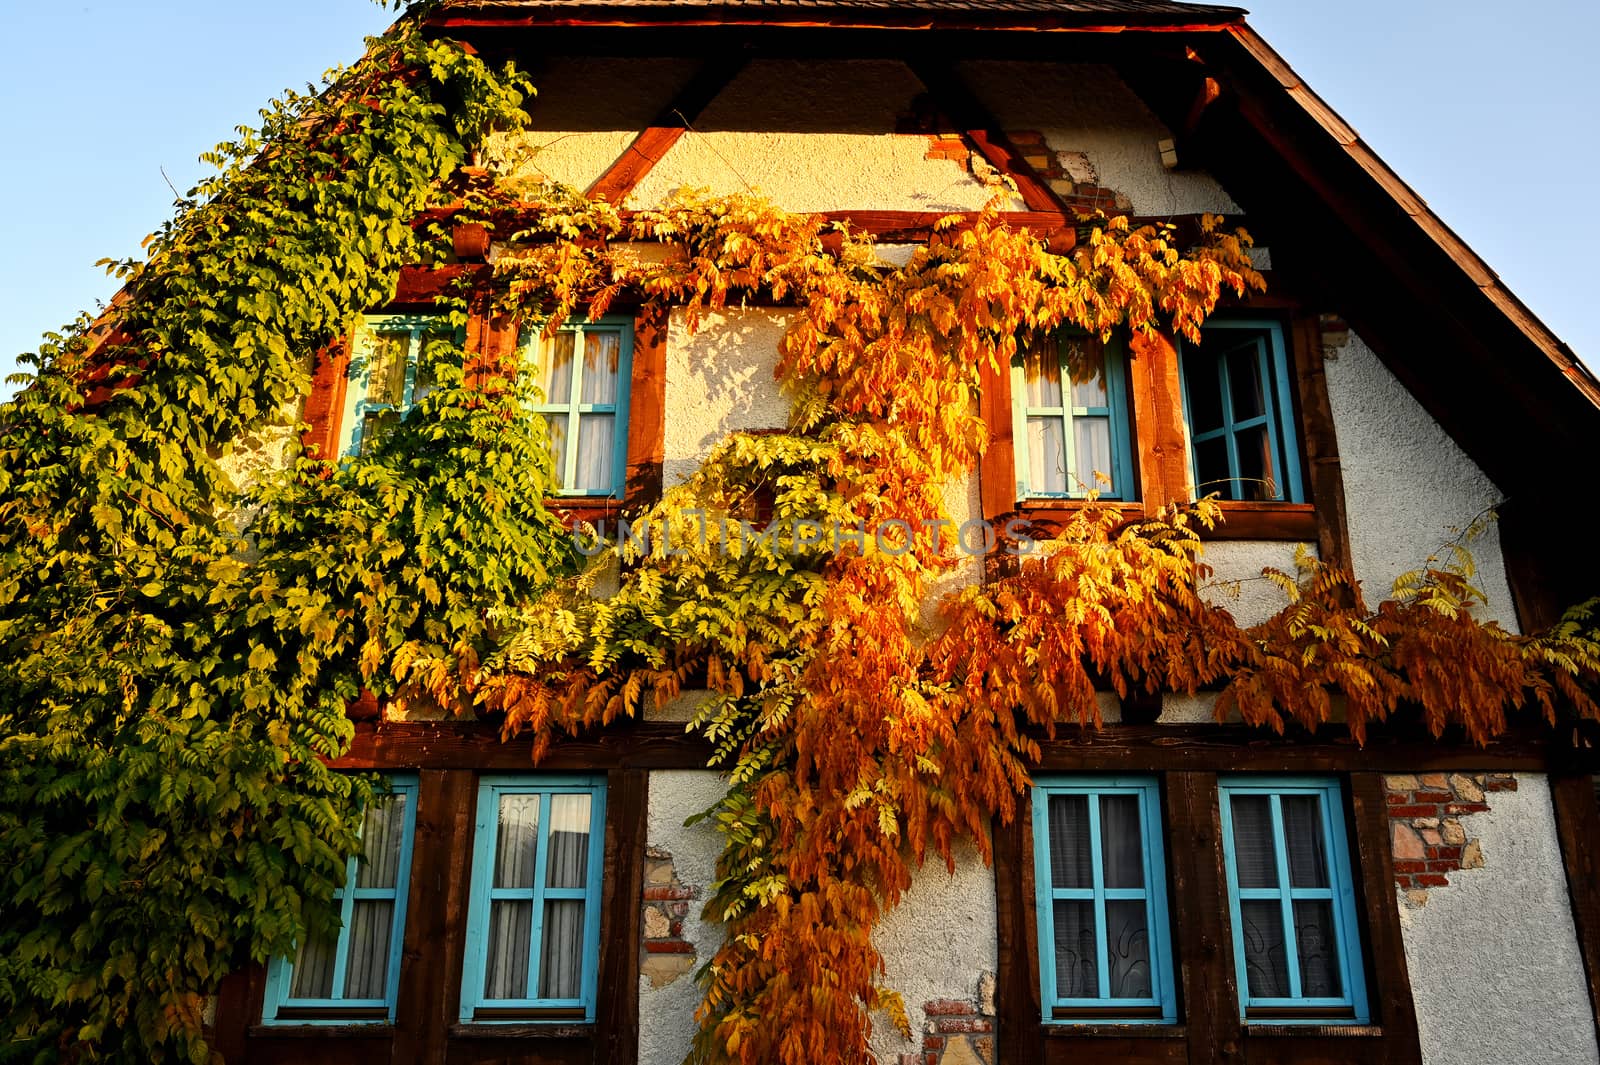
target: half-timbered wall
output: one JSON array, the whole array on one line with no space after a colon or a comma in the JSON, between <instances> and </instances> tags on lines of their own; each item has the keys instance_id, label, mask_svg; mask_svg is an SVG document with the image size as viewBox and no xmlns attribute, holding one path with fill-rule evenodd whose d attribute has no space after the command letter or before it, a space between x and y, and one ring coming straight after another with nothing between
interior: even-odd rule
<instances>
[{"instance_id":1,"label":"half-timbered wall","mask_svg":"<svg viewBox=\"0 0 1600 1065\"><path fill-rule=\"evenodd\" d=\"M1462 870L1420 906L1395 894L1380 773L1347 751L1305 764L1341 774L1351 789L1377 975L1409 969L1410 988L1379 987L1390 1031L1316 1039L1317 1060L1414 1060L1417 1026L1422 1061L1597 1060L1588 985L1578 950L1548 786L1532 772L1467 821L1481 840L1483 867ZM791 210L975 210L987 200L982 162L941 144L941 120L916 114L923 86L902 63L753 60L699 111L627 200L633 206L655 205L685 186L729 194L758 189ZM677 1063L688 1049L699 991L691 972L715 951L718 931L698 911L715 874L716 834L683 821L715 800L724 785L689 754L667 754L672 728L652 734L650 759L601 748L602 767L644 799L642 840L617 823L610 841L636 850L616 857L642 885L632 903L608 904L603 974L637 981L637 1054L648 1065ZM1326 400L1341 475L1349 557L1370 601L1382 597L1397 574L1417 567L1503 495L1355 335L1325 352ZM907 1044L880 1017L872 1042L882 1061L937 1059L956 1033L993 1038L995 1025L1031 1023L1005 997L1027 987L1027 930L1016 909L1033 860L1020 838L1003 837L998 871L963 851L954 875L931 863L878 933L889 984L904 994L916 1038ZM1234 210L1230 197L1207 174L1164 168L1158 141L1169 134L1107 66L982 62L957 65L973 94L1064 186L1105 191L1121 209L1148 216ZM680 483L729 431L783 427L789 406L773 375L785 311L746 307L708 316L693 336L675 313L666 332L658 452L664 484ZM698 66L679 60L551 60L541 69L533 132L498 144L504 156L530 148L517 173L585 188L603 176ZM1249 757L1173 755L1158 733L1211 722L1209 696L1166 698L1153 729L1136 730L1134 769L1166 773L1168 831L1188 850L1175 856L1177 891L1199 880L1215 896L1217 868L1204 857L1218 770L1304 768L1291 755L1256 749ZM468 846L457 814L476 765L514 770L519 751L481 737L445 745L376 740L365 731L350 764L364 768L432 760L423 803L438 819L418 841L444 846L422 898L446 948L462 933L444 907L465 888L445 882ZM1296 545L1317 552L1319 536L1301 530L1289 538L1214 540L1205 557L1217 572L1210 592L1245 624L1270 616L1283 602L1261 568L1292 570ZM1204 1011L1233 1008L1196 968L1184 1034L1118 1043L1135 1060L1189 1060L1220 1020ZM451 1046L451 1060L512 1060L520 1044L449 1029L450 1003L434 1003L432 1026L399 1035ZM1516 625L1498 541L1492 530L1473 546L1490 618ZM948 489L956 521L983 514L977 473ZM1190 925L1175 936L1180 962L1217 947L1212 926ZM1258 1037L1247 1060L1282 1060L1297 1036ZM1043 1042L1000 1038L1019 1065ZM1097 756L1065 747L1050 756L1070 770ZM459 974L460 960L427 947L444 980ZM939 592L982 577L973 561L942 583ZM602 1004L625 1011L636 999L601 987ZM556 768L577 768L591 751L556 752ZM1458 761L1458 768L1496 768L1496 755ZM224 1008L260 1011L237 988ZM1051 1055L1070 1055L1069 1040L1055 1038ZM1121 709L1108 697L1105 716L1115 722ZM262 1060L289 1060L281 1044ZM404 984L421 1001L423 980ZM1333 308L1298 306L1300 316Z\"/></svg>"}]
</instances>

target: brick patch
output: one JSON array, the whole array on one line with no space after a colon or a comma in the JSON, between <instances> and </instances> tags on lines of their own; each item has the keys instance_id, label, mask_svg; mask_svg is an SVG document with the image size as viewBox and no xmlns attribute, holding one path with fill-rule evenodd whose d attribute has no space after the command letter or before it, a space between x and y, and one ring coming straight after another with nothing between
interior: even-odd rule
<instances>
[{"instance_id":1,"label":"brick patch","mask_svg":"<svg viewBox=\"0 0 1600 1065\"><path fill-rule=\"evenodd\" d=\"M995 1065L994 1031L995 1027L994 974L985 972L979 979L975 995L966 999L942 998L923 1003L925 1019L921 1050L900 1055L900 1065Z\"/></svg>"},{"instance_id":2,"label":"brick patch","mask_svg":"<svg viewBox=\"0 0 1600 1065\"><path fill-rule=\"evenodd\" d=\"M1517 789L1516 776L1509 774L1432 773L1387 775L1385 780L1396 881L1414 906L1426 903L1428 889L1448 886L1450 873L1485 865L1480 840L1470 837L1459 817L1489 811L1488 793Z\"/></svg>"},{"instance_id":3,"label":"brick patch","mask_svg":"<svg viewBox=\"0 0 1600 1065\"><path fill-rule=\"evenodd\" d=\"M692 971L696 961L696 947L684 937L684 920L688 914L691 901L699 897L699 889L683 885L677 875L671 854L659 847L647 847L644 881L640 972L657 988L664 987Z\"/></svg>"}]
</instances>

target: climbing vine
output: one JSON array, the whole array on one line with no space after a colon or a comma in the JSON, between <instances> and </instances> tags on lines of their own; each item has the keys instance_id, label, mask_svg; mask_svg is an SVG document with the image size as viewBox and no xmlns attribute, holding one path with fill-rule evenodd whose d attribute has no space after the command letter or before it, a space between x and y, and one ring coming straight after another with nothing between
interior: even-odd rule
<instances>
[{"instance_id":1,"label":"climbing vine","mask_svg":"<svg viewBox=\"0 0 1600 1065\"><path fill-rule=\"evenodd\" d=\"M1221 516L1207 501L1126 523L1111 505L1088 505L1052 540L979 583L948 544L946 496L988 445L976 404L979 376L1064 327L1128 336L1136 356L1161 331L1193 337L1224 295L1262 288L1245 234L1208 221L1200 244L1182 248L1170 229L1097 218L1069 256L990 211L945 223L903 267L879 262L869 239L749 198L688 197L630 214L566 191L463 183L460 171L489 132L522 123L526 83L404 23L320 95L289 96L214 158L220 173L180 207L105 316L80 322L38 355L33 385L0 412L0 647L13 668L0 678L0 855L9 903L0 934L0 1004L17 1056L206 1061L200 1011L223 973L333 927L326 901L341 880L372 782L327 770L352 736L345 708L360 697L496 716L536 749L703 690L692 730L711 740L730 791L706 816L725 840L709 914L727 935L705 972L694 1061L865 1063L874 1010L908 1028L871 936L930 853L951 865L963 839L987 855L990 820L1013 817L1042 736L1099 721L1095 692L1219 690L1218 710L1279 731L1342 720L1356 737L1406 707L1481 742L1503 729L1515 706L1597 716L1585 689L1600 668L1583 616L1533 638L1475 620L1469 569L1442 563L1409 576L1373 611L1347 575L1308 560L1301 574L1275 574L1288 605L1248 630L1203 595L1200 528ZM630 299L693 330L708 313L751 297L792 307L778 372L794 403L786 432L729 435L691 478L633 517L659 534L582 561L544 501L552 481L550 451L519 353L488 366L446 334L425 345L436 389L367 455L338 465L304 454L286 472L236 486L231 461L309 390L308 362L363 310L389 302L401 266L446 258L445 232L416 220L443 208L492 225L506 249L477 293L535 330ZM439 304L457 327L468 321L464 290ZM870 531L843 544L809 532L839 527ZM613 595L594 592L604 572L621 574ZM668 255L636 256L635 242L662 244Z\"/></svg>"}]
</instances>

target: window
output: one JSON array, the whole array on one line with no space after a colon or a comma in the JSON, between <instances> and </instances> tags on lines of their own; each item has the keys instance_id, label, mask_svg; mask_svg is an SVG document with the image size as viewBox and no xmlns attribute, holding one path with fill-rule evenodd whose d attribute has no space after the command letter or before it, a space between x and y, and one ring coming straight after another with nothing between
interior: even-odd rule
<instances>
[{"instance_id":1,"label":"window","mask_svg":"<svg viewBox=\"0 0 1600 1065\"><path fill-rule=\"evenodd\" d=\"M604 778L485 778L481 785L476 824L461 1011L462 1021L592 1020L594 1015L604 828Z\"/></svg>"},{"instance_id":2,"label":"window","mask_svg":"<svg viewBox=\"0 0 1600 1065\"><path fill-rule=\"evenodd\" d=\"M1176 999L1166 902L1158 785L1154 778L1073 778L1038 783L1033 798L1035 869L1044 1021L1169 1023L1176 1018Z\"/></svg>"},{"instance_id":3,"label":"window","mask_svg":"<svg viewBox=\"0 0 1600 1065\"><path fill-rule=\"evenodd\" d=\"M1345 833L1341 787L1336 780L1236 777L1218 783L1234 949L1244 1020L1315 1023L1343 1020L1364 1024L1368 1018L1348 841Z\"/></svg>"},{"instance_id":4,"label":"window","mask_svg":"<svg viewBox=\"0 0 1600 1065\"><path fill-rule=\"evenodd\" d=\"M350 858L344 885L333 896L340 909L341 927L335 940L306 940L293 960L277 959L269 966L263 1013L265 1023L320 1023L385 1022L394 1018L414 827L417 784L413 777L390 778L392 793L376 797L367 811L362 830L363 855Z\"/></svg>"},{"instance_id":5,"label":"window","mask_svg":"<svg viewBox=\"0 0 1600 1065\"><path fill-rule=\"evenodd\" d=\"M1297 435L1294 430L1290 376L1282 327L1273 321L1213 319L1202 328L1202 344L1181 343L1180 362L1186 420L1189 428L1193 474L1198 494L1216 492L1230 500L1303 502Z\"/></svg>"},{"instance_id":6,"label":"window","mask_svg":"<svg viewBox=\"0 0 1600 1065\"><path fill-rule=\"evenodd\" d=\"M1104 499L1134 499L1127 399L1121 356L1116 346L1102 344L1096 337L1070 333L1042 341L1017 357L1011 368L1012 412L1018 498L1081 498L1097 488Z\"/></svg>"},{"instance_id":7,"label":"window","mask_svg":"<svg viewBox=\"0 0 1600 1065\"><path fill-rule=\"evenodd\" d=\"M535 333L530 342L540 345L539 379L542 401L538 409L549 425L559 495L621 497L626 486L627 428L633 333L631 320L621 316L607 316L596 322L572 320L548 338Z\"/></svg>"},{"instance_id":8,"label":"window","mask_svg":"<svg viewBox=\"0 0 1600 1065\"><path fill-rule=\"evenodd\" d=\"M427 315L364 316L354 333L345 411L341 425L340 456L347 458L363 454L384 430L402 419L432 388L431 378L421 364L422 347L432 334L436 335L444 328L439 317Z\"/></svg>"}]
</instances>

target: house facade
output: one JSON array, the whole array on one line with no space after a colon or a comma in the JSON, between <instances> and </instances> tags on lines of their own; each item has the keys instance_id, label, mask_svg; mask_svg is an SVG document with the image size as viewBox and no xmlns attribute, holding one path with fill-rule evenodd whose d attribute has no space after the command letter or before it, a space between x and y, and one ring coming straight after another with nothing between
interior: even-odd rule
<instances>
[{"instance_id":1,"label":"house facade","mask_svg":"<svg viewBox=\"0 0 1600 1065\"><path fill-rule=\"evenodd\" d=\"M1206 543L1212 595L1247 625L1284 605L1262 568L1294 571L1297 551L1352 569L1372 600L1472 527L1484 616L1515 632L1545 626L1600 583L1557 551L1540 521L1544 501L1572 495L1565 456L1590 456L1600 425L1600 384L1246 24L1239 10L1156 0L614 0L457 0L429 16L434 30L529 68L539 89L529 130L502 138L485 164L633 207L660 205L681 189L760 193L791 212L823 213L873 234L885 262L907 255L941 216L982 211L1005 175L1008 217L1070 248L1085 212L1196 226L1210 212L1248 225L1269 290L1218 309L1201 339L1139 354L1075 335L985 378L981 404L995 444L947 499L957 522L1063 521L1092 484L1132 513L1218 491L1228 520ZM890 985L905 997L914 1037L878 1023L871 1044L883 1063L1599 1061L1600 825L1590 762L1574 739L1530 723L1485 748L1396 726L1357 746L1341 730L1284 738L1215 719L1212 695L1122 701L1106 693L1104 729L1065 729L1046 745L1022 818L996 828L993 866L965 852L953 873L933 862L877 933ZM215 1007L216 1042L230 1062L680 1062L689 1050L702 966L721 933L701 912L721 844L710 826L684 824L725 792L704 744L684 735L693 697L634 721L558 746L540 763L493 724L367 715L342 766L390 774L396 793L367 820L368 861L351 867L340 938L230 979ZM774 377L790 307L753 304L708 315L692 332L681 314L643 318L622 302L545 340L486 316L469 323L468 347L537 344L564 508L591 521L613 521L689 475L728 432L784 428L791 404ZM431 328L427 278L414 273L322 360L303 414L324 454L351 454L420 395L416 353ZM515 253L497 233L457 232L464 264ZM986 579L974 556L940 588ZM1064 372L1071 359L1102 368L1092 381Z\"/></svg>"}]
</instances>

